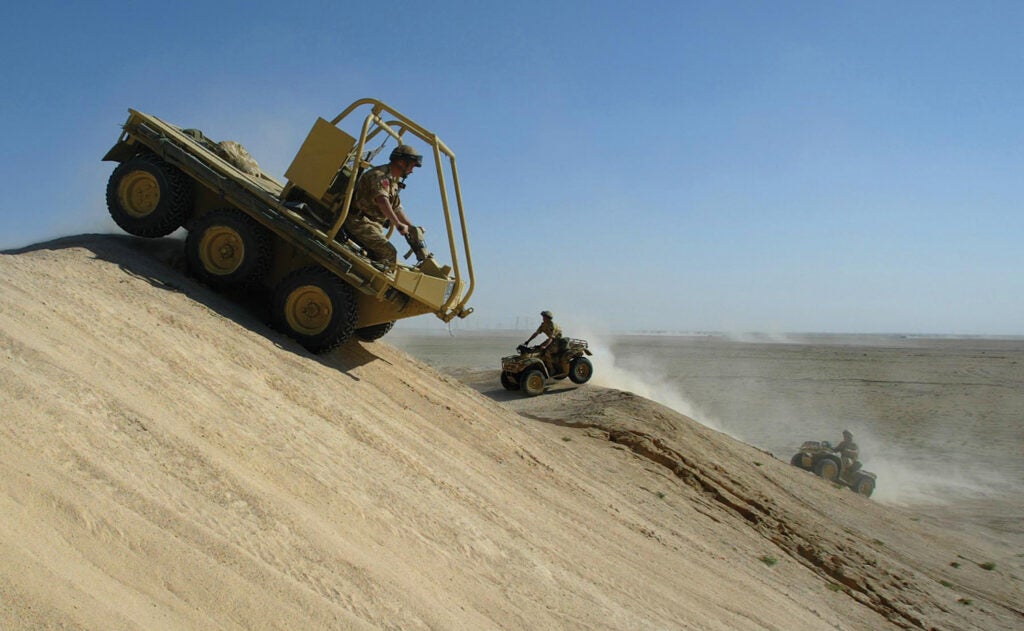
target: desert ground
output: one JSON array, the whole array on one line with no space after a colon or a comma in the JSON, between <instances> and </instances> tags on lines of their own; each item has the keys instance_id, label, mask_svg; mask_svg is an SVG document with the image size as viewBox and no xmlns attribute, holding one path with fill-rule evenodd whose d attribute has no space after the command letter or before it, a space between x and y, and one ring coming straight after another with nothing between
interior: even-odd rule
<instances>
[{"instance_id":1,"label":"desert ground","mask_svg":"<svg viewBox=\"0 0 1024 631\"><path fill-rule=\"evenodd\" d=\"M633 392L593 383L581 388L560 384L541 396L525 400L499 388L495 371L439 369L387 343L351 342L327 356L314 356L264 324L260 309L218 295L182 273L179 241L86 234L0 254L0 432L0 628L149 629L1016 629L1024 628L1024 542L1019 529L988 520L978 529L963 521L964 506L927 512L906 504L865 498L792 467L772 450L715 424L744 415L716 408L703 423ZM962 368L1011 392L1001 405L1017 402L1021 351L1010 348ZM1006 517L1023 514L1014 461L1019 420L999 434L998 461L1009 467L995 500ZM949 398L920 396L923 406L946 406ZM763 410L772 408L773 388L764 388ZM869 385L886 406L885 383ZM863 414L865 422L891 418L886 414ZM958 412L935 408L945 418Z\"/></svg>"},{"instance_id":2,"label":"desert ground","mask_svg":"<svg viewBox=\"0 0 1024 631\"><path fill-rule=\"evenodd\" d=\"M591 383L641 394L787 462L803 440L840 440L844 427L853 430L866 468L880 476L874 499L992 539L1017 552L1024 548L1024 515L1020 503L1024 483L1024 433L1020 431L1024 408L1024 337L814 334L790 335L660 334L599 335L585 329L580 333L589 339L596 371ZM499 387L496 367L531 331L458 330L449 332L398 328L388 341L509 406L553 406L572 383L556 383L540 401L528 401Z\"/></svg>"}]
</instances>

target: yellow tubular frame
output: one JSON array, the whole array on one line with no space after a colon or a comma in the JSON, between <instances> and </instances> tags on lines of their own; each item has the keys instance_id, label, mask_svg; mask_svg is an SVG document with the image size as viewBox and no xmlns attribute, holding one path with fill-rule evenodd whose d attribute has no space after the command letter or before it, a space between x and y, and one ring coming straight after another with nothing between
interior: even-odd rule
<instances>
[{"instance_id":1,"label":"yellow tubular frame","mask_svg":"<svg viewBox=\"0 0 1024 631\"><path fill-rule=\"evenodd\" d=\"M383 130L401 143L404 133L409 132L431 147L437 176L454 274L454 289L441 307L442 313L438 316L446 322L457 316L465 317L465 308L475 288L475 275L473 270L468 231L461 193L455 155L438 136L379 100L368 98L357 100L329 122L335 126L362 106L371 105L372 109L363 122L352 159L352 172L354 176L362 165L361 161L367 142ZM462 248L465 255L467 279L463 281L459 255L453 227L449 198L442 165L442 154L448 157L458 213ZM330 246L349 213L357 177L350 176L339 210L338 217L326 235L326 243ZM382 112L394 119L387 122L381 117ZM459 298L465 285L465 294ZM376 126L371 133L371 124Z\"/></svg>"}]
</instances>

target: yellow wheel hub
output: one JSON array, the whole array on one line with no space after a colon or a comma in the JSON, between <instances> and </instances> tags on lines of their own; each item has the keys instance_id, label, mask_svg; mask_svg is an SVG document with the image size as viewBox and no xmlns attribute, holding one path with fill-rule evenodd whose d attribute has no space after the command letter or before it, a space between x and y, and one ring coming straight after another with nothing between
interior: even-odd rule
<instances>
[{"instance_id":1,"label":"yellow wheel hub","mask_svg":"<svg viewBox=\"0 0 1024 631\"><path fill-rule=\"evenodd\" d=\"M148 215L156 209L160 201L160 186L154 175L146 171L139 170L131 172L121 179L118 189L119 202L126 213L134 217L143 217Z\"/></svg>"},{"instance_id":2,"label":"yellow wheel hub","mask_svg":"<svg viewBox=\"0 0 1024 631\"><path fill-rule=\"evenodd\" d=\"M244 261L245 255L245 244L238 232L231 228L224 226L213 226L203 233L199 246L199 257L204 269L212 274L219 275L227 275L236 271Z\"/></svg>"},{"instance_id":3,"label":"yellow wheel hub","mask_svg":"<svg viewBox=\"0 0 1024 631\"><path fill-rule=\"evenodd\" d=\"M543 389L544 385L544 378L541 374L537 373L528 377L526 385L528 390L533 391Z\"/></svg>"},{"instance_id":4,"label":"yellow wheel hub","mask_svg":"<svg viewBox=\"0 0 1024 631\"><path fill-rule=\"evenodd\" d=\"M325 330L329 324L333 313L331 300L323 289L314 285L306 285L297 288L289 294L285 307L285 316L291 329L301 334L310 336L319 334Z\"/></svg>"}]
</instances>

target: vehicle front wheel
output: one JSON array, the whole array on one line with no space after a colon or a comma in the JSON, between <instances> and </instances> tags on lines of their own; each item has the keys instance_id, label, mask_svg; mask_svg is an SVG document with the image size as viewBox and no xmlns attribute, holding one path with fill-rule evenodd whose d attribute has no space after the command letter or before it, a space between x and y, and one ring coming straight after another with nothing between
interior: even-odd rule
<instances>
[{"instance_id":1,"label":"vehicle front wheel","mask_svg":"<svg viewBox=\"0 0 1024 631\"><path fill-rule=\"evenodd\" d=\"M814 465L814 473L825 479L833 482L838 481L840 468L838 463L833 458L823 458Z\"/></svg>"},{"instance_id":2,"label":"vehicle front wheel","mask_svg":"<svg viewBox=\"0 0 1024 631\"><path fill-rule=\"evenodd\" d=\"M537 369L529 369L523 373L520 377L519 385L521 390L529 396L537 396L544 392L545 379L543 373Z\"/></svg>"},{"instance_id":3,"label":"vehicle front wheel","mask_svg":"<svg viewBox=\"0 0 1024 631\"><path fill-rule=\"evenodd\" d=\"M178 169L153 154L145 153L136 156L118 165L109 178L106 193L106 200L109 213L117 225L130 234L141 237L154 238L166 236L183 225L190 209L191 199L191 180Z\"/></svg>"},{"instance_id":4,"label":"vehicle front wheel","mask_svg":"<svg viewBox=\"0 0 1024 631\"><path fill-rule=\"evenodd\" d=\"M870 497L875 489L875 481L871 478L867 476L861 476L856 483L853 489L856 492L866 497Z\"/></svg>"},{"instance_id":5,"label":"vehicle front wheel","mask_svg":"<svg viewBox=\"0 0 1024 631\"><path fill-rule=\"evenodd\" d=\"M308 267L294 271L283 279L276 289L273 301L275 321L280 329L313 353L326 353L348 340L353 334L358 316L353 288L322 267Z\"/></svg>"},{"instance_id":6,"label":"vehicle front wheel","mask_svg":"<svg viewBox=\"0 0 1024 631\"><path fill-rule=\"evenodd\" d=\"M589 359L581 355L570 362L569 378L572 382L578 384L583 384L590 380L593 373L593 366Z\"/></svg>"},{"instance_id":7,"label":"vehicle front wheel","mask_svg":"<svg viewBox=\"0 0 1024 631\"><path fill-rule=\"evenodd\" d=\"M514 374L502 370L500 377L501 385L507 390L513 391L519 389L519 383Z\"/></svg>"},{"instance_id":8,"label":"vehicle front wheel","mask_svg":"<svg viewBox=\"0 0 1024 631\"><path fill-rule=\"evenodd\" d=\"M800 453L796 453L791 459L790 464L799 468L805 469L802 461L804 456Z\"/></svg>"},{"instance_id":9,"label":"vehicle front wheel","mask_svg":"<svg viewBox=\"0 0 1024 631\"><path fill-rule=\"evenodd\" d=\"M267 229L241 211L231 209L211 212L199 218L190 226L185 246L187 264L190 272L206 284L219 289L242 289L253 285L261 280L269 268L271 260L271 235Z\"/></svg>"}]
</instances>

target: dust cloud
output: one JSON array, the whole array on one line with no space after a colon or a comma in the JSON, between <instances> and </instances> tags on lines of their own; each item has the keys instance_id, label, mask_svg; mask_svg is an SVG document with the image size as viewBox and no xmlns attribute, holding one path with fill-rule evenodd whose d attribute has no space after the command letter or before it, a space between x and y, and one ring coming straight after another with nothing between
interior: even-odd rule
<instances>
[{"instance_id":1,"label":"dust cloud","mask_svg":"<svg viewBox=\"0 0 1024 631\"><path fill-rule=\"evenodd\" d=\"M586 332L590 349L599 360L599 369L596 368L591 384L626 391L657 402L697 421L709 428L724 432L721 424L711 415L697 406L682 392L678 386L664 377L664 373L655 367L648 371L625 368L619 364L609 342L602 335Z\"/></svg>"},{"instance_id":2,"label":"dust cloud","mask_svg":"<svg viewBox=\"0 0 1024 631\"><path fill-rule=\"evenodd\" d=\"M970 414L992 417L984 422L1002 426L1008 419L1002 405L982 413L983 390L944 387L943 381L964 368L964 361L953 360L949 369L917 349L896 348L893 340L848 335L829 343L803 336L753 335L712 339L625 338L581 329L594 351L594 384L627 391L654 400L709 427L765 451L786 463L804 440L826 440L838 445L843 428L852 431L859 446L864 469L878 475L874 500L898 506L937 506L1013 494L1019 485L1012 453L975 428L965 427L961 417Z\"/></svg>"},{"instance_id":3,"label":"dust cloud","mask_svg":"<svg viewBox=\"0 0 1024 631\"><path fill-rule=\"evenodd\" d=\"M863 432L856 437L865 463L864 468L877 474L879 482L874 498L879 501L900 506L947 505L957 502L990 497L994 494L1011 493L1012 480L992 470L957 461L954 453L896 444L876 434Z\"/></svg>"}]
</instances>

